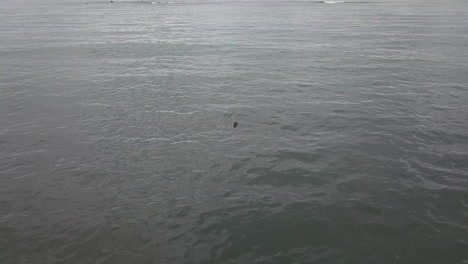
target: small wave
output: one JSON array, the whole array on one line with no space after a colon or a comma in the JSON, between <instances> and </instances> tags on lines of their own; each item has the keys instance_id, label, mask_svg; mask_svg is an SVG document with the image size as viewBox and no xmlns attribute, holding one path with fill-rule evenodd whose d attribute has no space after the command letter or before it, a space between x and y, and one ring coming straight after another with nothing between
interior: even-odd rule
<instances>
[{"instance_id":1,"label":"small wave","mask_svg":"<svg viewBox=\"0 0 468 264\"><path fill-rule=\"evenodd\" d=\"M171 145L178 144L188 143L199 144L203 144L196 140L182 140L184 141L179 141L170 143Z\"/></svg>"},{"instance_id":2,"label":"small wave","mask_svg":"<svg viewBox=\"0 0 468 264\"><path fill-rule=\"evenodd\" d=\"M180 112L169 110L162 110L154 112L157 113L168 113L180 115L192 115L196 113L197 113L197 111L187 112Z\"/></svg>"},{"instance_id":3,"label":"small wave","mask_svg":"<svg viewBox=\"0 0 468 264\"><path fill-rule=\"evenodd\" d=\"M344 3L346 2L344 1L320 1L319 3L331 4Z\"/></svg>"},{"instance_id":4,"label":"small wave","mask_svg":"<svg viewBox=\"0 0 468 264\"><path fill-rule=\"evenodd\" d=\"M91 103L85 104L87 103L82 103L82 105L89 106L98 106L111 107L112 105L101 103Z\"/></svg>"}]
</instances>

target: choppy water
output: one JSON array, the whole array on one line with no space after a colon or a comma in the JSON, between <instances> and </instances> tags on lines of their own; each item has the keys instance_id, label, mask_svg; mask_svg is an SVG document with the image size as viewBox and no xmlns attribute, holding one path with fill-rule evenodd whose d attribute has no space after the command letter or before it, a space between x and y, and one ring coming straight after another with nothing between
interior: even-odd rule
<instances>
[{"instance_id":1,"label":"choppy water","mask_svg":"<svg viewBox=\"0 0 468 264\"><path fill-rule=\"evenodd\" d=\"M274 263L435 263L468 263L468 2L454 0L437 2L322 3L300 2L211 2L173 3L36 2L3 1L0 11L0 263L169 263L173 264Z\"/></svg>"}]
</instances>

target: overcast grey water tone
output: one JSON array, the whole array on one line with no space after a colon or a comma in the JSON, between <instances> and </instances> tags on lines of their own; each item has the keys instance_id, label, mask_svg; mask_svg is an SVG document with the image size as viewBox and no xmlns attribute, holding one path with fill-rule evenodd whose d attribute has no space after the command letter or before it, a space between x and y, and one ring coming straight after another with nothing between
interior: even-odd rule
<instances>
[{"instance_id":1,"label":"overcast grey water tone","mask_svg":"<svg viewBox=\"0 0 468 264\"><path fill-rule=\"evenodd\" d=\"M58 263L257 264L349 263L468 264L468 1L351 3L283 2L141 2L37 1L1 1L0 17L0 264Z\"/></svg>"}]
</instances>

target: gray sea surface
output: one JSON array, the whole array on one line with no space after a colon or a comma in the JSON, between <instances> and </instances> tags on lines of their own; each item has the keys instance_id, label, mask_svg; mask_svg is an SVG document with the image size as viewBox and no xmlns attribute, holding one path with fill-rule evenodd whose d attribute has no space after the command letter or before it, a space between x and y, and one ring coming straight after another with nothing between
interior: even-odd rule
<instances>
[{"instance_id":1,"label":"gray sea surface","mask_svg":"<svg viewBox=\"0 0 468 264\"><path fill-rule=\"evenodd\" d=\"M195 1L177 2L85 1L11 0L0 4L0 264L102 263L207 264L278 264L337 263L468 264L468 1L363 1L355 3L335 1Z\"/></svg>"}]
</instances>

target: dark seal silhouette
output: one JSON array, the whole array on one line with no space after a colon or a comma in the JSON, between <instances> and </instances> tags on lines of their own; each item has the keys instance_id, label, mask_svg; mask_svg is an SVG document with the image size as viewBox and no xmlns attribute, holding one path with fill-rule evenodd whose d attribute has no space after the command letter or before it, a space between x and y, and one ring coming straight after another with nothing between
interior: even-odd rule
<instances>
[{"instance_id":1,"label":"dark seal silhouette","mask_svg":"<svg viewBox=\"0 0 468 264\"><path fill-rule=\"evenodd\" d=\"M238 122L237 121L233 123L233 127L236 128L238 126Z\"/></svg>"}]
</instances>

